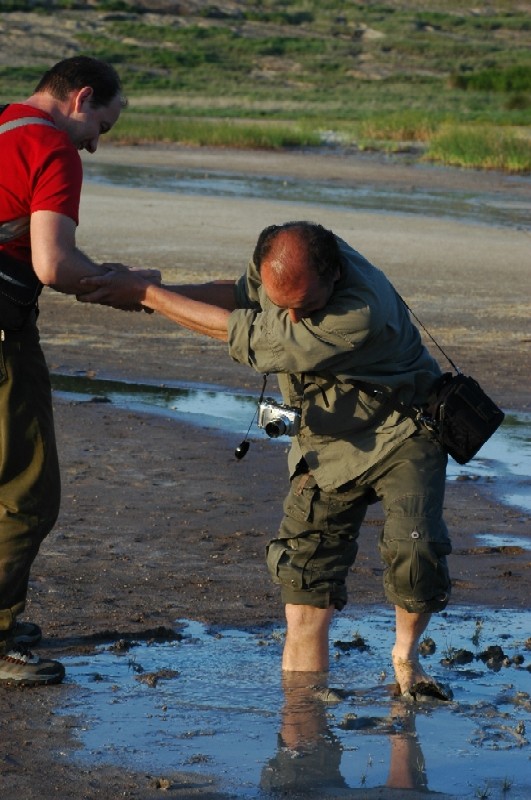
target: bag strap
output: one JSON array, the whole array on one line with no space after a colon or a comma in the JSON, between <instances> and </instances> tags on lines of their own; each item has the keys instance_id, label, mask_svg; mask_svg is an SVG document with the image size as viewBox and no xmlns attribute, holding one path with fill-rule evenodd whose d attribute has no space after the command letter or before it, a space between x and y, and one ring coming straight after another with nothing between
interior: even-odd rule
<instances>
[{"instance_id":1,"label":"bag strap","mask_svg":"<svg viewBox=\"0 0 531 800\"><path fill-rule=\"evenodd\" d=\"M441 345L440 345L418 317L402 297L395 289L396 294L407 310L413 316L416 321L442 354L445 357L457 374L462 374L462 372L450 357L443 349Z\"/></svg>"}]
</instances>

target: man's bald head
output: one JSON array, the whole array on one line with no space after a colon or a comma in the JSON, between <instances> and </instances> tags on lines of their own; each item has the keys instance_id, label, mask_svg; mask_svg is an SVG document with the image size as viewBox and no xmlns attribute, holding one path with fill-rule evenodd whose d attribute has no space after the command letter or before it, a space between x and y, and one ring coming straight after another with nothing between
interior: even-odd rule
<instances>
[{"instance_id":1,"label":"man's bald head","mask_svg":"<svg viewBox=\"0 0 531 800\"><path fill-rule=\"evenodd\" d=\"M258 240L254 256L255 263L261 273L263 286L269 299L277 306L288 311L291 320L295 323L324 307L331 296L335 282L340 275L341 261L337 242L332 232L315 223L293 222L278 226L272 226L264 230Z\"/></svg>"},{"instance_id":2,"label":"man's bald head","mask_svg":"<svg viewBox=\"0 0 531 800\"><path fill-rule=\"evenodd\" d=\"M307 268L316 272L325 282L333 277L341 268L341 257L336 238L333 232L316 223L305 221L295 221L277 225L269 226L262 231L258 239L253 256L253 261L260 271L264 261L273 259L279 262L279 256L283 255L278 266L282 263L288 269L291 262L287 256L293 256L295 261L304 258Z\"/></svg>"}]
</instances>

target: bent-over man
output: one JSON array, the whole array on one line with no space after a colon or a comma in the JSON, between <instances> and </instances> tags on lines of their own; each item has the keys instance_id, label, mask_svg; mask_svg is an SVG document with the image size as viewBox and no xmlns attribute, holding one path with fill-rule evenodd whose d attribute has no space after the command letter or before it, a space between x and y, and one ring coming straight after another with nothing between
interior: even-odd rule
<instances>
[{"instance_id":1,"label":"bent-over man","mask_svg":"<svg viewBox=\"0 0 531 800\"><path fill-rule=\"evenodd\" d=\"M83 299L101 302L138 302L187 328L228 342L229 356L257 371L277 375L284 402L300 412L300 430L293 436L289 456L290 487L278 536L267 545L267 563L273 581L280 586L288 625L282 663L284 671L322 673L329 668L329 626L334 613L347 603L347 575L356 558L358 534L369 505L381 500L386 517L379 544L384 566L385 595L396 611L396 637L391 657L401 694L411 697L429 694L444 698L444 691L419 665L418 644L432 613L444 610L450 598L450 581L446 559L452 548L442 515L447 457L439 442L408 410L423 407L440 372L388 278L348 244L320 225L303 221L266 228L259 237L251 264L240 280L215 282L198 286L156 286L139 277L116 274L88 280L86 286L94 291Z\"/></svg>"}]
</instances>

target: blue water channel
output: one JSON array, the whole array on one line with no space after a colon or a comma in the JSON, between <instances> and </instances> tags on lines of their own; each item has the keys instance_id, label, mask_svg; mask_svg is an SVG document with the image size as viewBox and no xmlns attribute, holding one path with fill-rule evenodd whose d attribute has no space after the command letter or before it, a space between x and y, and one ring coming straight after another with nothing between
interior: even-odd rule
<instances>
[{"instance_id":1,"label":"blue water channel","mask_svg":"<svg viewBox=\"0 0 531 800\"><path fill-rule=\"evenodd\" d=\"M486 224L529 229L531 225L528 205L516 199L512 200L494 193L478 193L454 190L428 189L402 190L357 182L351 186L327 180L304 180L279 176L242 174L220 170L207 171L196 169L178 170L165 166L117 165L88 162L84 167L85 179L90 182L181 194L275 200L281 202L306 203L383 213L418 214L443 218L450 218ZM525 180L517 177L513 181Z\"/></svg>"},{"instance_id":2,"label":"blue water channel","mask_svg":"<svg viewBox=\"0 0 531 800\"><path fill-rule=\"evenodd\" d=\"M151 385L56 374L51 377L56 396L80 402L96 401L111 404L117 407L140 412L165 416L200 427L206 427L233 437L233 446L227 436L227 447L235 446L246 433L256 411L257 396L215 388L189 385ZM504 504L531 511L531 413L507 413L502 426L469 464L462 466L449 459L448 476L450 480L473 480L489 487ZM267 438L266 434L256 426L256 419L250 431L250 438ZM285 437L270 441L272 447L287 443Z\"/></svg>"},{"instance_id":3,"label":"blue water channel","mask_svg":"<svg viewBox=\"0 0 531 800\"><path fill-rule=\"evenodd\" d=\"M331 631L332 660L328 693L282 686L280 664L284 630L273 627L259 630L221 630L182 620L180 640L164 643L121 642L99 650L95 655L66 658L67 678L77 689L61 712L83 719L77 733L82 748L76 757L89 764L115 763L157 778L162 788L172 789L172 773L184 773L231 798L308 797L323 799L349 788L348 798L377 798L378 787L395 787L401 800L413 789L429 797L507 800L527 800L531 797L530 746L531 679L530 612L455 608L433 619L429 632L434 644L430 655L423 657L423 665L437 680L454 691L450 703L412 705L393 697L390 652L394 636L394 617L389 609L354 607L337 616ZM504 662L489 662L486 656L492 646L501 648ZM467 663L455 663L457 653L467 652Z\"/></svg>"}]
</instances>

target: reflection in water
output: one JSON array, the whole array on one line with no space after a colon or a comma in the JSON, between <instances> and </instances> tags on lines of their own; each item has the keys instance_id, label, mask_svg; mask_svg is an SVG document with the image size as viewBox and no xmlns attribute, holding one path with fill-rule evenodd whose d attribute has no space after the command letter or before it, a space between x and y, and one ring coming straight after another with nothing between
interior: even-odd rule
<instances>
[{"instance_id":1,"label":"reflection in water","mask_svg":"<svg viewBox=\"0 0 531 800\"><path fill-rule=\"evenodd\" d=\"M283 680L284 704L281 714L281 728L278 738L278 751L263 769L260 786L266 791L313 790L320 787L328 789L339 788L346 788L347 784L340 770L343 749L340 740L329 728L326 712L326 705L316 687L326 685L326 675L318 673L284 673Z\"/></svg>"},{"instance_id":2,"label":"reflection in water","mask_svg":"<svg viewBox=\"0 0 531 800\"><path fill-rule=\"evenodd\" d=\"M526 800L531 797L529 778L529 714L531 710L531 667L528 648L530 613L526 611L453 608L433 619L430 629L436 647L424 656L429 672L452 686L453 702L411 704L394 695L390 677L389 652L394 635L392 610L353 606L334 619L332 636L342 644L363 637L366 649L337 647L332 660L329 689L323 675L288 675L281 685L279 670L283 634L275 629L248 631L207 629L198 622L183 622L181 640L164 643L119 643L97 653L64 659L71 689L60 712L82 720L76 732L81 745L76 754L88 766L111 762L151 773L183 772L217 779L230 797L264 799L273 796L319 798L341 796L342 787L348 788L348 798L378 798L383 787L394 788L398 797L441 796L467 800L488 783L490 800L501 800L508 779L511 784L510 800ZM500 651L501 661L484 660L494 647ZM469 660L456 657L470 650Z\"/></svg>"},{"instance_id":3,"label":"reflection in water","mask_svg":"<svg viewBox=\"0 0 531 800\"><path fill-rule=\"evenodd\" d=\"M350 788L341 771L341 766L344 750L342 742L329 725L328 704L340 701L340 696L326 688L327 676L323 674L283 673L284 704L281 715L281 728L278 738L278 751L263 769L260 787L268 792L288 793L294 791L310 793L319 789L343 789ZM390 747L389 766L385 784L387 788L426 791L428 787L424 758L416 730L414 706L407 706L402 700L391 704L389 716L380 718L358 717L351 712L341 727L360 731L359 735L363 737L363 730L369 728L374 732L384 733L388 736Z\"/></svg>"}]
</instances>

